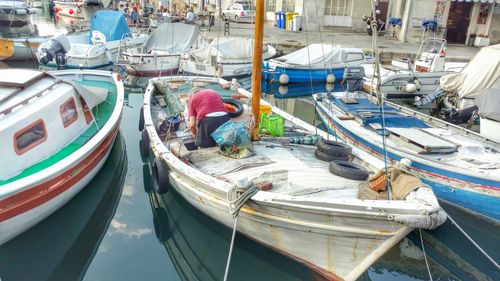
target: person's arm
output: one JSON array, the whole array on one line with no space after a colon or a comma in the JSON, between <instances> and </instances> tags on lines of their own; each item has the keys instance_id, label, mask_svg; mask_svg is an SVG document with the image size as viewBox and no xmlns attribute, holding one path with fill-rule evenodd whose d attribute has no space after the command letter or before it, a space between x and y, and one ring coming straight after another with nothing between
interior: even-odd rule
<instances>
[{"instance_id":1,"label":"person's arm","mask_svg":"<svg viewBox=\"0 0 500 281\"><path fill-rule=\"evenodd\" d=\"M191 131L191 132L195 137L197 133L196 120L195 116L189 116L188 123L188 127Z\"/></svg>"}]
</instances>

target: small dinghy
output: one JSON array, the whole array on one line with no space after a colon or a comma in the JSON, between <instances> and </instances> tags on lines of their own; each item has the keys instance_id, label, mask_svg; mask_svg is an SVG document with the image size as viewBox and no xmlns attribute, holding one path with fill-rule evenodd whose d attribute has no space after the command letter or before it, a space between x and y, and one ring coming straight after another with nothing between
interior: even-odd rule
<instances>
[{"instance_id":1,"label":"small dinghy","mask_svg":"<svg viewBox=\"0 0 500 281\"><path fill-rule=\"evenodd\" d=\"M120 76L115 73L91 70L69 70L53 72L46 72L22 69L0 69L0 144L2 148L2 160L0 164L0 245L33 226L48 216L71 199L94 177L106 160L119 129L123 105L124 91Z\"/></svg>"},{"instance_id":2,"label":"small dinghy","mask_svg":"<svg viewBox=\"0 0 500 281\"><path fill-rule=\"evenodd\" d=\"M243 97L237 111L231 114L235 123L247 120L247 125L252 123L251 107L247 105L250 93L221 79L184 76L151 79L145 91L143 113L139 126L142 130L141 151L143 159L151 159L155 192L162 194L172 187L192 205L222 224L232 228L237 215L236 230L260 243L313 269L329 279L355 280L373 263L415 227L435 228L447 219L441 210L431 189L420 183L416 184L414 189L398 199L390 200L369 188L368 176L383 167L383 163L367 153L353 147L333 141L333 137L263 101L256 107L275 115L262 115L264 121L269 116L268 123L260 121L269 130L260 130L282 136L261 136L260 141L251 141L252 148L248 155L228 156L224 154L236 151L236 146L197 148L185 130L187 124L176 115L185 110L185 95L202 89L215 91L222 97ZM236 143L246 143L239 134ZM331 140L319 139L316 133ZM234 105L239 103L232 100L227 103ZM247 201L239 197L244 192Z\"/></svg>"},{"instance_id":3,"label":"small dinghy","mask_svg":"<svg viewBox=\"0 0 500 281\"><path fill-rule=\"evenodd\" d=\"M163 23L154 31L146 42L141 46L124 51L120 56L120 64L125 65L127 74L137 77L151 77L165 75L177 75L179 71L179 64L181 53L200 46L201 44L199 37L200 31L196 25L190 25L182 23Z\"/></svg>"},{"instance_id":4,"label":"small dinghy","mask_svg":"<svg viewBox=\"0 0 500 281\"><path fill-rule=\"evenodd\" d=\"M336 80L340 80L343 76L344 68L350 66L355 66L372 62L370 58L366 57L361 49L355 48L344 48L330 44L313 44L284 56L279 57L275 59L271 59L263 64L263 79L278 81L283 84L292 83L299 83L318 82L327 82L332 83Z\"/></svg>"},{"instance_id":5,"label":"small dinghy","mask_svg":"<svg viewBox=\"0 0 500 281\"><path fill-rule=\"evenodd\" d=\"M214 77L221 77L225 79L238 78L236 77L247 76L251 73L253 61L253 40L246 38L219 38L212 41L208 47L204 46L198 49L184 53L181 60L181 71L187 75L194 75ZM264 45L262 52L262 57L264 60L272 58L276 55L276 49L270 45Z\"/></svg>"},{"instance_id":6,"label":"small dinghy","mask_svg":"<svg viewBox=\"0 0 500 281\"><path fill-rule=\"evenodd\" d=\"M122 12L104 10L100 10L93 14L90 23L90 32L77 35L67 36L62 34L54 37L38 47L37 54L38 61L42 69L103 69L108 70L112 69L113 65L117 60L119 52L128 48L132 48L141 45L147 40L148 36L144 34L134 35L130 30L124 15Z\"/></svg>"}]
</instances>

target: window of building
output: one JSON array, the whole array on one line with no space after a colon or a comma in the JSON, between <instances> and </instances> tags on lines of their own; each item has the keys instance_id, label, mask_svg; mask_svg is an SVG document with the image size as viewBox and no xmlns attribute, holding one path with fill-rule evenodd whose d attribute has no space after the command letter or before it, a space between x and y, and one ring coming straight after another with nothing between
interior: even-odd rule
<instances>
[{"instance_id":1,"label":"window of building","mask_svg":"<svg viewBox=\"0 0 500 281\"><path fill-rule=\"evenodd\" d=\"M282 9L284 12L293 12L295 9L295 0L283 0L283 4Z\"/></svg>"},{"instance_id":2,"label":"window of building","mask_svg":"<svg viewBox=\"0 0 500 281\"><path fill-rule=\"evenodd\" d=\"M40 144L44 142L47 138L47 134L45 125L42 119L39 119L21 130L15 133L14 138L14 144L15 152L19 155L21 155Z\"/></svg>"},{"instance_id":3,"label":"window of building","mask_svg":"<svg viewBox=\"0 0 500 281\"><path fill-rule=\"evenodd\" d=\"M350 16L351 14L352 0L325 0L325 15L340 16Z\"/></svg>"},{"instance_id":4,"label":"window of building","mask_svg":"<svg viewBox=\"0 0 500 281\"><path fill-rule=\"evenodd\" d=\"M75 101L73 97L69 98L64 104L61 105L60 110L61 118L63 122L63 124L65 128L72 124L72 123L78 119L78 115L76 106Z\"/></svg>"},{"instance_id":5,"label":"window of building","mask_svg":"<svg viewBox=\"0 0 500 281\"><path fill-rule=\"evenodd\" d=\"M276 12L276 0L267 0L266 3L266 11L275 12Z\"/></svg>"}]
</instances>

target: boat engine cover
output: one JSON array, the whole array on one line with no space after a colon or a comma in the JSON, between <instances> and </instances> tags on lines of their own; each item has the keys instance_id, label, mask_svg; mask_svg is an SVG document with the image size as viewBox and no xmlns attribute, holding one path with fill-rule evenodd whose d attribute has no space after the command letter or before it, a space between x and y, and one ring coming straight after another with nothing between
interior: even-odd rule
<instances>
[{"instance_id":1,"label":"boat engine cover","mask_svg":"<svg viewBox=\"0 0 500 281\"><path fill-rule=\"evenodd\" d=\"M361 66L351 66L345 68L343 78L347 85L347 91L350 92L354 92L360 90L362 90L363 84L363 80L365 73L365 69Z\"/></svg>"},{"instance_id":2,"label":"boat engine cover","mask_svg":"<svg viewBox=\"0 0 500 281\"><path fill-rule=\"evenodd\" d=\"M63 34L61 34L53 37L48 41L40 46L40 63L45 65L54 59L57 65L60 66L65 64L65 56L67 52L71 49L71 44L67 36Z\"/></svg>"}]
</instances>

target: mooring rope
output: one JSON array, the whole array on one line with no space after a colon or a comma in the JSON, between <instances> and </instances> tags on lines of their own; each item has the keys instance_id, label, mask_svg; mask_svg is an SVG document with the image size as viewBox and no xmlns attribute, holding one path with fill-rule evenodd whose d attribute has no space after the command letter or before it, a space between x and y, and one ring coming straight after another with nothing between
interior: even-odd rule
<instances>
[{"instance_id":1,"label":"mooring rope","mask_svg":"<svg viewBox=\"0 0 500 281\"><path fill-rule=\"evenodd\" d=\"M235 218L233 228L232 236L226 266L224 277L224 281L228 280L227 279L230 266L236 231L239 212L243 205L260 190L253 183L249 183L245 186L234 185L230 188L227 194L227 200L229 204L229 213Z\"/></svg>"},{"instance_id":2,"label":"mooring rope","mask_svg":"<svg viewBox=\"0 0 500 281\"><path fill-rule=\"evenodd\" d=\"M490 260L493 265L498 269L500 269L500 267L498 263L489 255L467 234L453 218L447 213L446 214L448 218L452 223L452 224L456 226L459 231L475 246L488 260Z\"/></svg>"},{"instance_id":3,"label":"mooring rope","mask_svg":"<svg viewBox=\"0 0 500 281\"><path fill-rule=\"evenodd\" d=\"M429 264L428 262L426 253L423 240L421 229L419 229L419 233L420 237L421 245L427 270L429 275L430 281L433 281L432 275L430 269Z\"/></svg>"}]
</instances>

